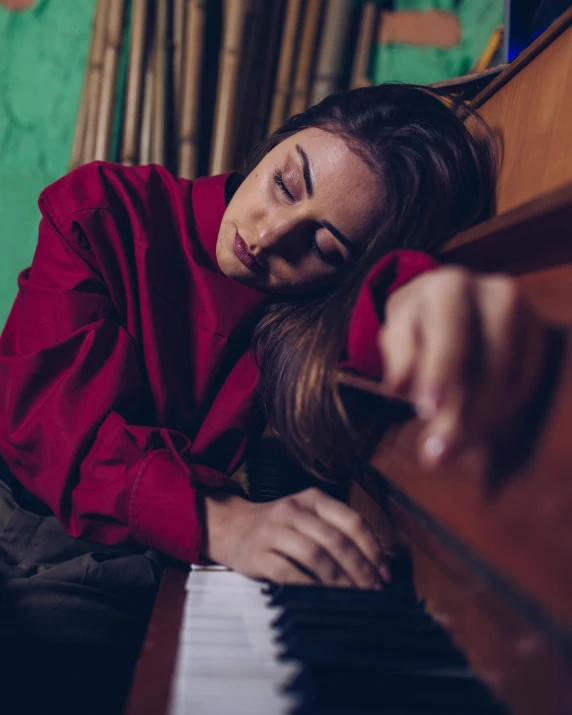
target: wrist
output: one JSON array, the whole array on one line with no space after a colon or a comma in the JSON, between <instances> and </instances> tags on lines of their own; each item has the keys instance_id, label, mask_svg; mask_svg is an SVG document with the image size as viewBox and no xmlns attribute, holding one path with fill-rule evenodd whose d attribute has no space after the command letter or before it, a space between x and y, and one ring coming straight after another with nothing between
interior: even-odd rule
<instances>
[{"instance_id":1,"label":"wrist","mask_svg":"<svg viewBox=\"0 0 572 715\"><path fill-rule=\"evenodd\" d=\"M252 503L241 497L222 490L203 490L203 525L204 533L202 554L207 558L217 563L228 566L232 566L233 560L233 551L236 544L236 532L242 516L250 510Z\"/></svg>"}]
</instances>

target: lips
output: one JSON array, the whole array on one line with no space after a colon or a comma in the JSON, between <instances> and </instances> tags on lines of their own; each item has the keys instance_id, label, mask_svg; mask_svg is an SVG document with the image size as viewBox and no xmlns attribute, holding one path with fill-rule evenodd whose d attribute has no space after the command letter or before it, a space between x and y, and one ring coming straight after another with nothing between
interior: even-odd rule
<instances>
[{"instance_id":1,"label":"lips","mask_svg":"<svg viewBox=\"0 0 572 715\"><path fill-rule=\"evenodd\" d=\"M233 245L233 249L236 256L241 263L250 270L257 271L261 270L261 265L249 251L246 244L237 231L234 238Z\"/></svg>"}]
</instances>

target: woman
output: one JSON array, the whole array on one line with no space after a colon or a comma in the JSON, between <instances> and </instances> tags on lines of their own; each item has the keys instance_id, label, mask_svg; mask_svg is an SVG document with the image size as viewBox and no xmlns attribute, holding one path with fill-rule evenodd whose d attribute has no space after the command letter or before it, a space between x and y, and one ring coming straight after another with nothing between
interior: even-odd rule
<instances>
[{"instance_id":1,"label":"woman","mask_svg":"<svg viewBox=\"0 0 572 715\"><path fill-rule=\"evenodd\" d=\"M314 488L268 504L250 503L229 485L229 477L261 434L266 420L256 402L261 364L260 392L274 426L303 465L324 477L337 477L327 450L341 458L337 440L346 435L346 417L332 378L339 367L372 377L383 377L385 392L411 401L429 425L423 453L428 466L444 458L453 447L482 438L495 426L490 416L491 395L513 412L531 391L539 369L544 333L505 279L474 276L459 269L440 269L429 255L455 233L485 216L492 193L492 152L472 138L459 117L427 89L388 85L336 95L291 120L260 148L244 181L234 174L189 182L175 179L159 167L127 168L99 163L80 168L42 192L39 244L31 267L19 277L19 293L0 342L0 451L10 471L12 490L2 489L1 516L5 524L4 588L12 607L5 618L36 643L39 617L47 646L89 645L95 671L110 646L127 669L131 666L149 605L158 574L156 551L186 561L208 558L255 577L291 582L378 587L389 577L380 546L363 521L345 505ZM506 396L503 379L524 339L532 357ZM477 377L466 373L473 356L487 359ZM385 310L384 326L378 348L379 312Z\"/></svg>"}]
</instances>

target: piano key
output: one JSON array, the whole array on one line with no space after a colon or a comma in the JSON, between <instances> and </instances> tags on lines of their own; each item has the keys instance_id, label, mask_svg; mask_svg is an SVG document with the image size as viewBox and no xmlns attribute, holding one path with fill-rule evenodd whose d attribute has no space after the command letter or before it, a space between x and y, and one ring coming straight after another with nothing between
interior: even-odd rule
<instances>
[{"instance_id":1,"label":"piano key","mask_svg":"<svg viewBox=\"0 0 572 715\"><path fill-rule=\"evenodd\" d=\"M282 586L257 582L230 571L194 570L189 577L169 715L228 715L276 715L291 713L314 715L368 715L375 712L381 715L471 715L502 712L479 680L471 673L461 653L454 647L446 633L424 611L408 583L394 583L383 591Z\"/></svg>"}]
</instances>

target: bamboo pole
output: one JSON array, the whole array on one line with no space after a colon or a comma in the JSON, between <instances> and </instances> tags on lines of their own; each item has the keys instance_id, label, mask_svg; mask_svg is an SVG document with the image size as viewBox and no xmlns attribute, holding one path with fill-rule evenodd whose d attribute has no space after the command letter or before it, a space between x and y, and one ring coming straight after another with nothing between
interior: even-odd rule
<instances>
[{"instance_id":1,"label":"bamboo pole","mask_svg":"<svg viewBox=\"0 0 572 715\"><path fill-rule=\"evenodd\" d=\"M256 144L264 138L269 118L272 86L275 78L277 51L277 46L279 42L284 7L282 2L271 2L270 7L270 15L268 19L268 37L262 78L260 84L259 100L256 109L251 136L251 143Z\"/></svg>"},{"instance_id":2,"label":"bamboo pole","mask_svg":"<svg viewBox=\"0 0 572 715\"><path fill-rule=\"evenodd\" d=\"M136 165L139 151L139 136L141 125L141 117L143 85L148 8L148 0L133 0L133 8L126 100L121 157L121 163L131 166Z\"/></svg>"},{"instance_id":3,"label":"bamboo pole","mask_svg":"<svg viewBox=\"0 0 572 715\"><path fill-rule=\"evenodd\" d=\"M371 86L371 82L367 76L372 46L374 40L377 20L377 6L375 2L366 2L363 7L357 44L354 59L350 84L350 88L355 88L367 86Z\"/></svg>"},{"instance_id":4,"label":"bamboo pole","mask_svg":"<svg viewBox=\"0 0 572 715\"><path fill-rule=\"evenodd\" d=\"M164 165L166 156L165 148L166 132L168 65L169 39L168 35L169 7L169 0L157 0L156 29L153 105L152 154L152 163Z\"/></svg>"},{"instance_id":5,"label":"bamboo pole","mask_svg":"<svg viewBox=\"0 0 572 715\"><path fill-rule=\"evenodd\" d=\"M172 33L173 55L173 70L174 104L175 116L178 123L181 109L182 75L182 69L184 52L185 30L186 25L185 18L188 4L187 0L173 0L173 29Z\"/></svg>"},{"instance_id":6,"label":"bamboo pole","mask_svg":"<svg viewBox=\"0 0 572 715\"><path fill-rule=\"evenodd\" d=\"M113 102L115 97L118 61L121 44L125 4L125 0L110 0L106 31L105 50L104 54L100 96L94 157L97 160L108 160L112 131L113 113Z\"/></svg>"},{"instance_id":7,"label":"bamboo pole","mask_svg":"<svg viewBox=\"0 0 572 715\"><path fill-rule=\"evenodd\" d=\"M285 121L286 107L290 91L290 86L294 61L294 57L302 4L302 0L288 0L283 34L282 38L276 83L268 127L268 132L272 133Z\"/></svg>"},{"instance_id":8,"label":"bamboo pole","mask_svg":"<svg viewBox=\"0 0 572 715\"><path fill-rule=\"evenodd\" d=\"M242 41L242 52L238 78L237 95L240 99L236 114L236 121L233 131L234 139L233 153L231 161L232 165L236 166L242 163L251 141L255 118L255 113L261 100L262 75L264 71L269 30L268 21L268 14L269 6L267 0L249 0L244 22L244 31ZM274 4L279 4L279 0L275 0Z\"/></svg>"},{"instance_id":9,"label":"bamboo pole","mask_svg":"<svg viewBox=\"0 0 572 715\"><path fill-rule=\"evenodd\" d=\"M94 24L93 51L90 55L87 82L87 109L85 123L85 130L79 164L84 164L94 160L97 126L99 111L99 101L100 97L106 34L107 19L109 12L109 0L98 0Z\"/></svg>"},{"instance_id":10,"label":"bamboo pole","mask_svg":"<svg viewBox=\"0 0 572 715\"><path fill-rule=\"evenodd\" d=\"M300 51L295 74L290 106L288 114L292 115L302 112L307 108L312 66L318 34L320 17L322 5L322 0L308 0L300 47Z\"/></svg>"},{"instance_id":11,"label":"bamboo pole","mask_svg":"<svg viewBox=\"0 0 572 715\"><path fill-rule=\"evenodd\" d=\"M192 179L196 178L199 150L198 141L200 110L201 73L203 64L204 46L204 32L206 9L204 0L189 0L187 9L182 74L181 108L178 125L178 142L179 148L178 173L182 178Z\"/></svg>"},{"instance_id":12,"label":"bamboo pole","mask_svg":"<svg viewBox=\"0 0 572 715\"><path fill-rule=\"evenodd\" d=\"M70 171L80 165L84 142L86 133L89 93L89 85L90 69L94 61L94 57L96 48L96 37L100 32L97 26L102 24L103 17L99 11L101 0L95 7L91 30L91 38L89 50L86 60L81 96L78 111L69 167Z\"/></svg>"},{"instance_id":13,"label":"bamboo pole","mask_svg":"<svg viewBox=\"0 0 572 715\"><path fill-rule=\"evenodd\" d=\"M234 134L233 130L236 124L237 114L236 102L239 71L242 53L242 41L245 19L248 7L248 0L224 0L224 26L217 89L217 97L212 150L211 155L210 174L218 174L230 169L234 142Z\"/></svg>"},{"instance_id":14,"label":"bamboo pole","mask_svg":"<svg viewBox=\"0 0 572 715\"><path fill-rule=\"evenodd\" d=\"M154 95L155 38L155 27L153 23L148 44L144 76L141 127L139 143L139 164L144 165L151 163L152 159L153 117Z\"/></svg>"},{"instance_id":15,"label":"bamboo pole","mask_svg":"<svg viewBox=\"0 0 572 715\"><path fill-rule=\"evenodd\" d=\"M315 104L337 91L342 62L344 53L351 9L350 0L328 0L322 34L311 98L311 104Z\"/></svg>"}]
</instances>

